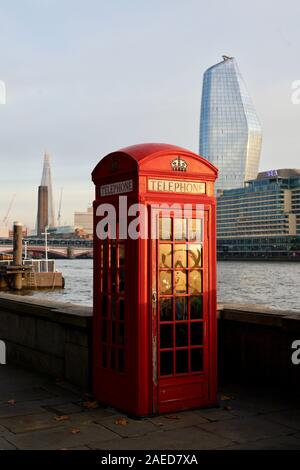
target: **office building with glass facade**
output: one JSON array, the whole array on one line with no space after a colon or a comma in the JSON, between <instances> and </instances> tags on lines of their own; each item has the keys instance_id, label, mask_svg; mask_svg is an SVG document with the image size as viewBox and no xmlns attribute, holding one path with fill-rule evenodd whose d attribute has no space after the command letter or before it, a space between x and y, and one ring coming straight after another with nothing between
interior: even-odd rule
<instances>
[{"instance_id":1,"label":"office building with glass facade","mask_svg":"<svg viewBox=\"0 0 300 470\"><path fill-rule=\"evenodd\" d=\"M242 187L245 181L256 178L258 173L262 139L262 129L254 107L236 62L234 58L223 56L223 61L211 67L204 74L202 95L200 129L200 142L199 153L219 168L219 177L216 183L216 190L236 188Z\"/></svg>"},{"instance_id":2,"label":"office building with glass facade","mask_svg":"<svg viewBox=\"0 0 300 470\"><path fill-rule=\"evenodd\" d=\"M292 170L285 169L259 173L257 179L246 182L242 188L226 190L217 198L217 223L218 255L219 259L249 258L265 258L300 259L300 170Z\"/></svg>"}]
</instances>

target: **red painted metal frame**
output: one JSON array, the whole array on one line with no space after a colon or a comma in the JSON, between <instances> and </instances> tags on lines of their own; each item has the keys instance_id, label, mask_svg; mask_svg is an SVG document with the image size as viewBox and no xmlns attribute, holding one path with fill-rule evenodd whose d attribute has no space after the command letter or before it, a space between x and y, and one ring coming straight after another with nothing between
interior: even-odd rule
<instances>
[{"instance_id":1,"label":"red painted metal frame","mask_svg":"<svg viewBox=\"0 0 300 470\"><path fill-rule=\"evenodd\" d=\"M216 265L216 205L213 186L218 171L207 161L193 153L181 148L165 144L145 144L131 147L110 154L101 160L93 172L92 177L96 187L96 196L94 204L94 300L93 335L93 375L94 393L99 401L136 416L145 416L160 412L167 412L216 404L217 374ZM111 183L133 179L133 191L127 194L128 204L140 202L150 207L152 204L165 202L171 204L176 203L203 204L208 216L206 230L207 275L208 305L208 335L207 374L205 374L205 392L195 400L189 400L185 392L173 402L163 403L159 399L154 376L155 364L158 359L154 349L157 342L157 310L152 301L152 280L156 270L156 266L154 253L156 241L146 240L126 240L125 293L125 372L121 373L102 367L101 359L100 284L100 244L96 234L96 226L99 220L95 213L99 204L108 202L118 207L118 196L100 197L100 186ZM147 177L174 180L195 180L207 183L207 195L184 194L158 193L147 191ZM189 164L186 172L176 172L172 170L170 162L179 155ZM180 377L176 378L177 387L180 391Z\"/></svg>"}]
</instances>

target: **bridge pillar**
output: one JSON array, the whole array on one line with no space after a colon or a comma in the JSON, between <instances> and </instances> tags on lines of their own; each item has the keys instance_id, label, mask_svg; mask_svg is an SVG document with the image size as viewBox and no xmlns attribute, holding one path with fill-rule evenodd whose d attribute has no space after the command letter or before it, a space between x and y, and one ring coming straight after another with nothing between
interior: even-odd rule
<instances>
[{"instance_id":1,"label":"bridge pillar","mask_svg":"<svg viewBox=\"0 0 300 470\"><path fill-rule=\"evenodd\" d=\"M21 222L14 222L13 231L13 264L16 266L22 266L22 252L23 248L22 243L23 236L22 232L23 226ZM16 273L14 279L14 289L17 290L21 290L22 288L22 274L20 273Z\"/></svg>"},{"instance_id":2,"label":"bridge pillar","mask_svg":"<svg viewBox=\"0 0 300 470\"><path fill-rule=\"evenodd\" d=\"M67 251L67 257L70 259L74 258L74 251L72 247L70 246L68 246Z\"/></svg>"}]
</instances>

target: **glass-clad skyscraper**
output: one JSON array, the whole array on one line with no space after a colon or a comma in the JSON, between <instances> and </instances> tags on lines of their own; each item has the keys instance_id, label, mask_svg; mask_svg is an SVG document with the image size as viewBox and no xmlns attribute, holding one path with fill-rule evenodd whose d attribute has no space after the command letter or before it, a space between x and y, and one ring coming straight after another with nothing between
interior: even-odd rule
<instances>
[{"instance_id":1,"label":"glass-clad skyscraper","mask_svg":"<svg viewBox=\"0 0 300 470\"><path fill-rule=\"evenodd\" d=\"M255 179L258 173L262 138L262 129L254 107L234 58L223 56L223 61L209 68L204 74L202 95L200 133L200 155L206 158L219 168L219 177L215 189L219 190L243 187L245 181Z\"/></svg>"}]
</instances>

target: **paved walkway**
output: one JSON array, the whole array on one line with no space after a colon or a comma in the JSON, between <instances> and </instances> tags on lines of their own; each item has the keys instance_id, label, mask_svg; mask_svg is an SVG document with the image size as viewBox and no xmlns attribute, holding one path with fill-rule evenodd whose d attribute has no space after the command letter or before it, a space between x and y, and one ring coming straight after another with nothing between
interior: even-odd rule
<instances>
[{"instance_id":1,"label":"paved walkway","mask_svg":"<svg viewBox=\"0 0 300 470\"><path fill-rule=\"evenodd\" d=\"M90 397L83 397L68 385L10 366L0 366L0 449L106 449L110 450L129 449L199 449L300 449L300 404L291 399L279 397L274 392L242 390L229 386L220 395L220 408L192 411L140 420L132 420L114 410L97 407Z\"/></svg>"}]
</instances>

